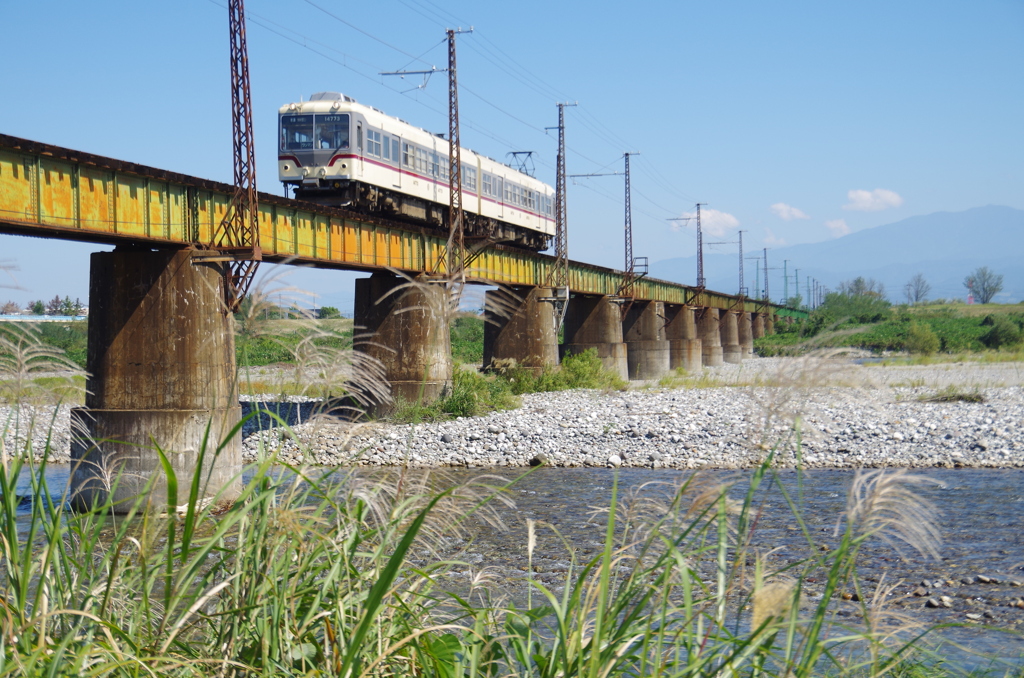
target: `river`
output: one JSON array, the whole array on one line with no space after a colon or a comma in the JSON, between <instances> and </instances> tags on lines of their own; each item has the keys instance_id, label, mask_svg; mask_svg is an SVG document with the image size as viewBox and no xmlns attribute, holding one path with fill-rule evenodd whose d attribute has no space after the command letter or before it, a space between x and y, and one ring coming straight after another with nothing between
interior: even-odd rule
<instances>
[{"instance_id":1,"label":"river","mask_svg":"<svg viewBox=\"0 0 1024 678\"><path fill-rule=\"evenodd\" d=\"M964 626L942 629L950 652L969 665L985 665L973 653L1020 664L1024 655L1024 610L1009 605L1024 595L1024 587L1013 584L1024 580L1024 469L921 469L913 472L925 479L917 490L939 508L942 539L938 560L924 557L904 546L901 552L879 540L867 543L858 562L858 575L869 591L878 582L897 584L890 606L924 623L956 623ZM601 552L604 534L603 519L594 511L607 508L616 471L621 495L652 496L679 482L687 472L674 470L578 468L538 468L521 479L510 489L516 508L501 508L505 530L477 524L472 539L458 545L458 557L468 564L452 571L453 585L485 567L502 592L520 605L528 591L526 519L539 522L533 578L557 589L571 565L569 545L578 561L592 558ZM810 546L778 489L766 482L754 500L760 514L754 533L753 546L764 552L775 548L771 563L778 566L802 560L812 550L834 546L835 527L843 514L853 472L845 470L811 470L802 474L786 469L774 477L796 501L814 542ZM703 483L732 483L731 497L743 498L750 474L722 471L702 472ZM525 471L509 469L482 470L447 469L442 475L458 483L486 472L497 481L518 479ZM51 492L65 487L70 473L67 465L50 465L47 479ZM924 601L944 595L953 599L952 608L927 608ZM19 480L19 496L31 497L30 477L26 469ZM922 583L929 584L924 596L912 595ZM27 518L31 502L24 501L22 511ZM986 584L977 580L978 575L994 580ZM855 603L844 614L856 615ZM813 585L805 593L813 597Z\"/></svg>"}]
</instances>

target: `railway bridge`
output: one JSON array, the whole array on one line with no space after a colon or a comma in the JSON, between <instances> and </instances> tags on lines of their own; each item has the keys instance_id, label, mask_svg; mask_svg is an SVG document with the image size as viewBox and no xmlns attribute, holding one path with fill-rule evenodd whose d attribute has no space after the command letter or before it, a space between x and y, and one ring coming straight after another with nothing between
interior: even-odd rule
<instances>
[{"instance_id":1,"label":"railway bridge","mask_svg":"<svg viewBox=\"0 0 1024 678\"><path fill-rule=\"evenodd\" d=\"M179 451L172 461L181 472L194 468L207 422L213 435L227 435L239 420L231 320L223 302L222 278L228 257L213 257L196 246L211 241L231 202L234 186L0 134L0 232L114 245L114 251L92 254L90 280L89 379L86 406L75 413L87 435L72 446L73 457L88 462L99 454L98 440L121 441L121 456L133 457L140 478L153 469L157 459L137 452L155 441L162 449ZM753 338L772 332L776 322L803 316L803 312L773 304L645 277L632 282L628 300L616 296L625 275L619 271L575 261L568 262L568 299L550 287L555 258L498 244L483 243L465 268L466 283L498 287L486 293L485 362L512 360L536 370L558 363L559 356L595 347L605 366L630 379L654 379L677 367L689 369L740 361L753 354ZM442 393L451 376L446 286L433 283L444 279L445 236L437 231L267 194L259 194L258 239L264 261L368 272L369 277L356 281L355 348L381 361L396 398L431 399ZM227 487L240 465L240 440L222 447L217 465L210 463L210 487ZM555 308L564 302L563 344L559 345ZM118 492L126 498L140 486L126 481ZM85 487L98 471L86 468L80 481Z\"/></svg>"}]
</instances>

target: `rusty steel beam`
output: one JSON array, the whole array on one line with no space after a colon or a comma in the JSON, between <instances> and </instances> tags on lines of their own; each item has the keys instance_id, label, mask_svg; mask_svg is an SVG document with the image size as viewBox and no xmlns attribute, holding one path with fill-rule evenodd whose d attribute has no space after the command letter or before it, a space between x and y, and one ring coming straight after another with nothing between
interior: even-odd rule
<instances>
[{"instance_id":1,"label":"rusty steel beam","mask_svg":"<svg viewBox=\"0 0 1024 678\"><path fill-rule=\"evenodd\" d=\"M226 212L235 188L231 185L0 134L0 232L100 243L134 242L157 248L186 248L209 240ZM263 260L276 263L288 262L315 267L367 271L394 269L414 276L428 272L445 250L447 232L273 195L259 193L258 223ZM555 257L494 244L480 252L466 272L467 282L539 286L549 280L558 261ZM632 295L635 299L806 318L805 312L776 305L767 306L731 295L646 277L632 284ZM623 282L622 271L569 260L568 285L573 294L614 295Z\"/></svg>"}]
</instances>

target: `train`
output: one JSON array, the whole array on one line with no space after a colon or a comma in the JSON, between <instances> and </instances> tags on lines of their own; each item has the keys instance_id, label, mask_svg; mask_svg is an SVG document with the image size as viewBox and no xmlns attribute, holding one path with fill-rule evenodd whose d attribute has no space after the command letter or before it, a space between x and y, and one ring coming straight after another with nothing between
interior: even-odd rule
<instances>
[{"instance_id":1,"label":"train","mask_svg":"<svg viewBox=\"0 0 1024 678\"><path fill-rule=\"evenodd\" d=\"M286 104L279 109L279 180L292 190L295 198L419 224L448 233L449 185L449 142L441 135L428 132L338 92L319 92L300 102ZM464 226L466 236L514 245L534 251L547 250L555 233L554 209L555 189L520 170L461 147Z\"/></svg>"}]
</instances>

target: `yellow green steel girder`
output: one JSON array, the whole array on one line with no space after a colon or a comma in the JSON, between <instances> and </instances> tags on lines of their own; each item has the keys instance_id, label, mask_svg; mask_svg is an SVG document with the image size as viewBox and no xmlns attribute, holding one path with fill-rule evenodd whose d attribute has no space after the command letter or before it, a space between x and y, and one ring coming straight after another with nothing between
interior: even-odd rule
<instances>
[{"instance_id":1,"label":"yellow green steel girder","mask_svg":"<svg viewBox=\"0 0 1024 678\"><path fill-rule=\"evenodd\" d=\"M0 134L0 231L90 242L133 242L178 247L208 243L228 208L233 186ZM340 269L371 270L392 269L411 274L427 273L444 253L446 235L435 230L391 222L327 207L261 193L259 197L259 239L265 260ZM466 270L468 281L512 285L542 285L554 264L554 257L499 245L485 248ZM631 287L635 299L802 317L802 311L650 278L642 278ZM569 286L574 293L614 295L621 285L622 272L573 261L569 262Z\"/></svg>"}]
</instances>

